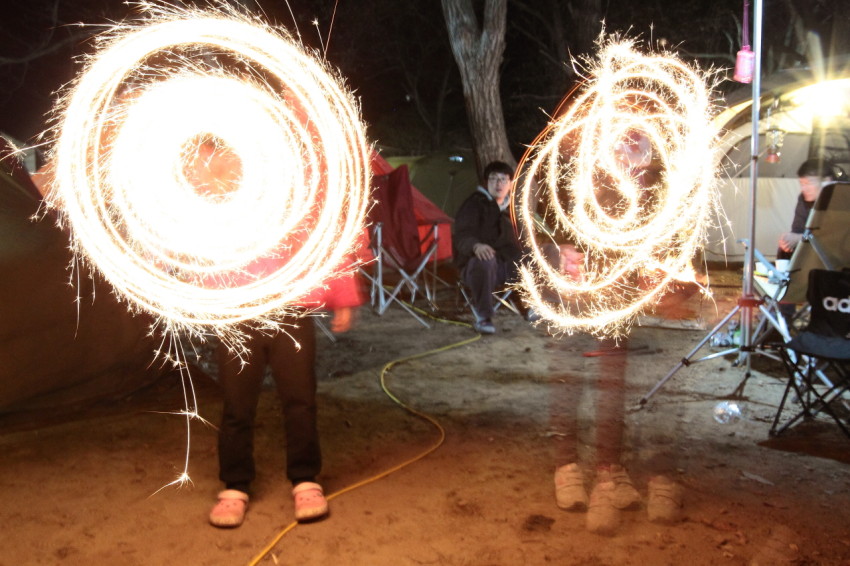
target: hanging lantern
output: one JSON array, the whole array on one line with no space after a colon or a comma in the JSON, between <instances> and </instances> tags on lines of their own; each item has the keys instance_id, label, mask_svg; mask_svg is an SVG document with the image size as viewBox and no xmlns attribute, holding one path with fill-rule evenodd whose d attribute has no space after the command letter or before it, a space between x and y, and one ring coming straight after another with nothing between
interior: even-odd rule
<instances>
[{"instance_id":1,"label":"hanging lantern","mask_svg":"<svg viewBox=\"0 0 850 566\"><path fill-rule=\"evenodd\" d=\"M781 159L781 151L784 141L785 131L776 126L776 115L779 111L780 103L779 98L775 98L767 109L767 129L765 133L765 139L767 147L765 159L767 163L779 163Z\"/></svg>"},{"instance_id":2,"label":"hanging lantern","mask_svg":"<svg viewBox=\"0 0 850 566\"><path fill-rule=\"evenodd\" d=\"M755 55L748 45L744 45L741 50L738 51L736 61L735 69L733 77L735 81L747 84L751 83L753 74Z\"/></svg>"},{"instance_id":3,"label":"hanging lantern","mask_svg":"<svg viewBox=\"0 0 850 566\"><path fill-rule=\"evenodd\" d=\"M755 59L755 54L751 49L749 43L749 0L745 0L744 3L742 33L742 47L737 54L733 78L735 81L747 84L752 82Z\"/></svg>"},{"instance_id":4,"label":"hanging lantern","mask_svg":"<svg viewBox=\"0 0 850 566\"><path fill-rule=\"evenodd\" d=\"M766 140L767 144L766 159L766 163L779 163L781 159L781 151L784 141L785 132L778 128L771 128L766 133Z\"/></svg>"}]
</instances>

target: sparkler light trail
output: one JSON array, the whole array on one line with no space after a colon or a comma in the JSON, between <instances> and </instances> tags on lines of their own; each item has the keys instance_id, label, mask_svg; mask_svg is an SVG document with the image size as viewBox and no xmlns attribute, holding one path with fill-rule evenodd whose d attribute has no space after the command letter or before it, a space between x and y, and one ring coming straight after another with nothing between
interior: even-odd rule
<instances>
[{"instance_id":1,"label":"sparkler light trail","mask_svg":"<svg viewBox=\"0 0 850 566\"><path fill-rule=\"evenodd\" d=\"M48 200L70 229L75 255L97 269L132 307L154 313L169 332L211 330L224 336L240 321L264 325L328 279L344 264L362 231L369 197L369 150L356 101L336 74L289 35L235 10L181 10L144 3L141 22L117 25L99 38L99 46L61 104L52 158L54 170Z\"/></svg>"},{"instance_id":2,"label":"sparkler light trail","mask_svg":"<svg viewBox=\"0 0 850 566\"><path fill-rule=\"evenodd\" d=\"M521 268L521 290L541 316L559 331L585 330L598 335L620 336L643 310L655 303L672 282L690 271L690 261L704 241L704 235L716 209L715 131L711 123L712 104L706 76L667 53L642 55L633 41L611 41L601 46L598 63L590 62L590 76L566 108L542 132L521 161L516 194L522 237L530 252L528 264Z\"/></svg>"}]
</instances>

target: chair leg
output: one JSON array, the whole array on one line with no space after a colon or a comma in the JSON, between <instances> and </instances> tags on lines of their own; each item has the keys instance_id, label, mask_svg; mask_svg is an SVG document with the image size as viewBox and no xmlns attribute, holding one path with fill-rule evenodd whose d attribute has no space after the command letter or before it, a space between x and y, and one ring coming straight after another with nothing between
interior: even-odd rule
<instances>
[{"instance_id":1,"label":"chair leg","mask_svg":"<svg viewBox=\"0 0 850 566\"><path fill-rule=\"evenodd\" d=\"M769 432L769 436L777 436L781 434L802 418L811 418L811 414L808 407L808 403L805 397L805 390L801 387L801 383L808 383L808 373L810 362L808 359L801 361L806 366L805 370L800 368L800 360L801 356L796 357L794 361L789 357L789 352L782 350L781 355L783 363L788 371L789 376L788 381ZM801 405L801 410L786 422L779 428L779 423L786 407L789 402L789 395L792 389L795 391L798 401Z\"/></svg>"},{"instance_id":2,"label":"chair leg","mask_svg":"<svg viewBox=\"0 0 850 566\"><path fill-rule=\"evenodd\" d=\"M850 430L845 423L843 418L833 409L833 404L837 401L841 401L844 395L848 390L848 376L846 371L836 364L832 364L832 368L840 375L836 385L830 385L826 391L822 392L812 385L806 393L808 397L807 402L808 406L813 409L810 415L815 416L820 413L824 412L831 417L846 435L850 438Z\"/></svg>"},{"instance_id":3,"label":"chair leg","mask_svg":"<svg viewBox=\"0 0 850 566\"><path fill-rule=\"evenodd\" d=\"M792 388L796 389L793 378L789 378L788 382L786 386L771 427L769 431L769 436L777 436L786 430L799 418L800 414L797 415L787 422L778 428L780 420L784 411L790 392Z\"/></svg>"},{"instance_id":4,"label":"chair leg","mask_svg":"<svg viewBox=\"0 0 850 566\"><path fill-rule=\"evenodd\" d=\"M835 362L828 365L837 372L839 377L835 384L824 385L824 381L820 376L829 368L817 366L816 361L798 353L792 360L789 352L782 350L782 361L788 371L789 379L769 432L770 436L777 436L802 419L813 419L822 412L832 418L846 436L850 437L850 423L845 423L845 419L834 410L833 403L840 401L850 388L850 376L847 371ZM787 421L779 426L783 413L790 402L789 395L793 388L801 409Z\"/></svg>"}]
</instances>

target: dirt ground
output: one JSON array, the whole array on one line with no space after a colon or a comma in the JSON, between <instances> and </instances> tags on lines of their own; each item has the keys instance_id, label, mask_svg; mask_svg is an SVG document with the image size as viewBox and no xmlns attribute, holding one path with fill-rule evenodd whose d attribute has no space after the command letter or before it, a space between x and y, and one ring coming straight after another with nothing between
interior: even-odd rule
<instances>
[{"instance_id":1,"label":"dirt ground","mask_svg":"<svg viewBox=\"0 0 850 566\"><path fill-rule=\"evenodd\" d=\"M767 434L784 386L775 362L753 356L753 374L744 387L745 420L722 426L712 418L712 407L735 390L744 375L726 356L679 369L641 409L637 402L706 336L714 321L731 310L740 294L740 275L728 271L713 277L714 301L683 290L632 331L625 356L585 356L601 346L587 335L554 337L507 311L497 314L498 335L395 364L384 376L388 391L428 420L399 407L381 388L381 373L387 363L475 337L469 327L435 322L428 330L396 306L380 317L363 307L356 328L334 342L320 336L320 422L325 462L321 480L333 497L328 519L283 531L292 523L292 502L283 473L282 434L276 396L268 388L261 401L256 447L259 474L247 519L241 529L217 530L207 524L207 514L218 490L215 429L195 421L188 450L190 485L163 488L183 470L188 440L183 418L170 413L184 407L180 382L169 378L118 403L53 420L49 414L4 424L0 436L0 483L2 487L0 565L241 565L251 563L293 565L681 565L850 564L850 441L826 420L808 423L774 439ZM587 532L584 513L563 512L554 503L553 473L567 442L576 436L579 461L590 471L596 464L605 427L597 428L597 414L612 409L598 389L612 367L622 368L624 403L606 423L622 424L621 459L645 499L648 479L666 473L685 488L684 520L669 527L648 522L645 509L623 512L618 534L607 538ZM221 402L214 381L195 371L201 415L215 424ZM457 317L452 293L442 310Z\"/></svg>"}]
</instances>

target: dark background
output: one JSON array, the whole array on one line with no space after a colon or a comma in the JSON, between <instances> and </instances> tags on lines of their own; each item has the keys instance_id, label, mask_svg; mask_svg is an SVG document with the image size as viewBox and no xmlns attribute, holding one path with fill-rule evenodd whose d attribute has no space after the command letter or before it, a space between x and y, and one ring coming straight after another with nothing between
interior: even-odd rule
<instances>
[{"instance_id":1,"label":"dark background","mask_svg":"<svg viewBox=\"0 0 850 566\"><path fill-rule=\"evenodd\" d=\"M466 121L460 77L450 49L439 0L331 0L243 1L250 10L264 12L266 20L300 34L304 43L325 53L330 63L339 69L359 98L371 136L387 154L425 153L437 149L468 149L471 144ZM517 155L546 124L546 115L577 82L578 76L567 60L592 54L593 46L586 38L598 35L581 23L589 5L597 6L607 34L622 33L674 51L707 69L719 69L722 76L730 76L735 54L740 48L744 0L650 0L639 2L581 0L508 0L507 46L502 67L501 89L509 137ZM94 49L93 36L113 23L138 16L139 9L114 0L29 0L4 11L0 25L0 131L29 142L49 125L45 116L55 101L55 93L81 69L80 56ZM850 19L846 0L764 0L764 71L810 65L813 52L806 47L807 38L818 37L825 56L850 52ZM717 87L720 94L741 86L726 79Z\"/></svg>"}]
</instances>

